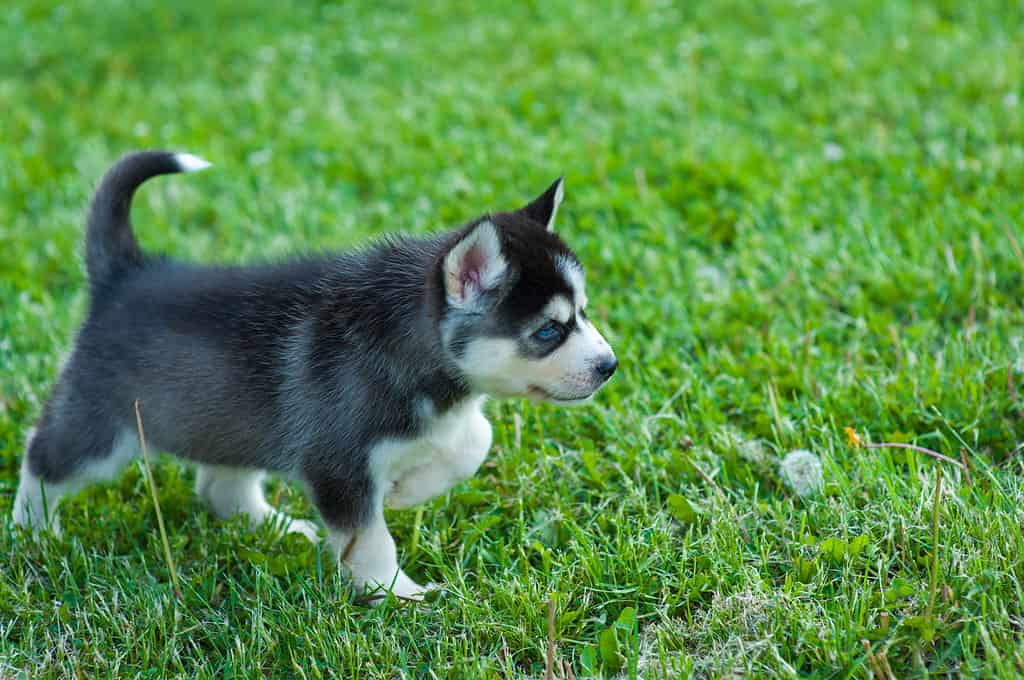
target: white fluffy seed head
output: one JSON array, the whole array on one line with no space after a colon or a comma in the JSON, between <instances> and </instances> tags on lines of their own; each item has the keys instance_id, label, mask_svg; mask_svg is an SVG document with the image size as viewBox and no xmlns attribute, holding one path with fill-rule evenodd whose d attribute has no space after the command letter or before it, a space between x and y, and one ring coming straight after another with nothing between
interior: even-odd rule
<instances>
[{"instance_id":1,"label":"white fluffy seed head","mask_svg":"<svg viewBox=\"0 0 1024 680\"><path fill-rule=\"evenodd\" d=\"M820 492L824 485L823 469L820 461L817 456L806 450L795 450L790 452L785 456L780 465L780 474L784 480L798 496L805 497L811 496Z\"/></svg>"}]
</instances>

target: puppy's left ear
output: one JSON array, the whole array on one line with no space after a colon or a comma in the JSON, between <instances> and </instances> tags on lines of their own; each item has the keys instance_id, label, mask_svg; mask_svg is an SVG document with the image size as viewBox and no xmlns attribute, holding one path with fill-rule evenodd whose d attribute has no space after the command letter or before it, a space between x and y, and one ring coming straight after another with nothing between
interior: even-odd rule
<instances>
[{"instance_id":1,"label":"puppy's left ear","mask_svg":"<svg viewBox=\"0 0 1024 680\"><path fill-rule=\"evenodd\" d=\"M533 220L546 226L548 231L553 231L556 215L564 195L564 177L559 177L547 190L520 211Z\"/></svg>"},{"instance_id":2,"label":"puppy's left ear","mask_svg":"<svg viewBox=\"0 0 1024 680\"><path fill-rule=\"evenodd\" d=\"M489 219L485 218L463 235L446 255L443 264L445 291L449 304L461 308L472 308L477 306L486 293L499 286L509 266L502 254L501 237L495 224Z\"/></svg>"}]
</instances>

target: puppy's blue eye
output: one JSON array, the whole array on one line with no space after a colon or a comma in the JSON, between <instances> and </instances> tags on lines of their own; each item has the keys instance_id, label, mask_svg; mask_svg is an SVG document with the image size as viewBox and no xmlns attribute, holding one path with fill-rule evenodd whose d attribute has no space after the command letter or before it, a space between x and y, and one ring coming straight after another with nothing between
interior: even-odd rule
<instances>
[{"instance_id":1,"label":"puppy's blue eye","mask_svg":"<svg viewBox=\"0 0 1024 680\"><path fill-rule=\"evenodd\" d=\"M549 322L534 333L534 338L542 342L550 342L561 338L563 334L563 331L561 326L555 322Z\"/></svg>"}]
</instances>

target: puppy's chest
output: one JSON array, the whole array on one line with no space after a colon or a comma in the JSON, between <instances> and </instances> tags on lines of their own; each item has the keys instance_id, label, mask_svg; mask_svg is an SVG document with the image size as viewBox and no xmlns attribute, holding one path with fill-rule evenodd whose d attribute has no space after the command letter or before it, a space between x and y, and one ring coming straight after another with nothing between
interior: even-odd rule
<instances>
[{"instance_id":1,"label":"puppy's chest","mask_svg":"<svg viewBox=\"0 0 1024 680\"><path fill-rule=\"evenodd\" d=\"M389 482L397 480L412 469L433 464L458 466L460 461L479 461L486 453L492 441L492 427L482 412L483 397L470 401L438 416L429 415L427 425L418 437L407 439L388 439L377 444L370 453L370 465L376 479Z\"/></svg>"}]
</instances>

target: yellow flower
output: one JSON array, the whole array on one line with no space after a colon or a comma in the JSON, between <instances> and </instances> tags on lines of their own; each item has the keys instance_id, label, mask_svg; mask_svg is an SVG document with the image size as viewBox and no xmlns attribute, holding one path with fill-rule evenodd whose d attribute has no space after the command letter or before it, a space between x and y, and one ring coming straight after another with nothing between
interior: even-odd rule
<instances>
[{"instance_id":1,"label":"yellow flower","mask_svg":"<svg viewBox=\"0 0 1024 680\"><path fill-rule=\"evenodd\" d=\"M851 427L845 427L844 431L849 445L855 448L860 447L862 443L861 439L855 430Z\"/></svg>"}]
</instances>

